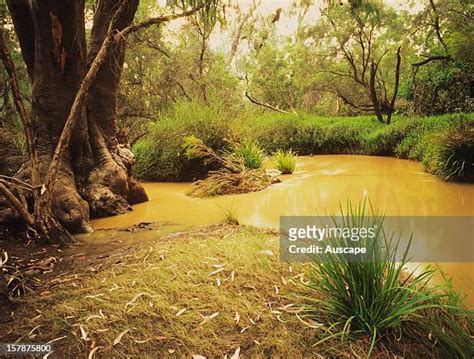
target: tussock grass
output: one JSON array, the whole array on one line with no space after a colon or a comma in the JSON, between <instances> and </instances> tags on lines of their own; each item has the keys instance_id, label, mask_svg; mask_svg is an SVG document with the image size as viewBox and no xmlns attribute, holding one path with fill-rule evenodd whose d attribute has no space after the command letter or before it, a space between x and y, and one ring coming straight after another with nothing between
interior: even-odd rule
<instances>
[{"instance_id":1,"label":"tussock grass","mask_svg":"<svg viewBox=\"0 0 474 359\"><path fill-rule=\"evenodd\" d=\"M323 260L314 261L314 268L307 286L314 293L314 297L305 295L306 304L305 309L306 315L312 318L323 318L327 332L317 344L320 344L332 338L349 339L362 335L371 337L371 341L368 356L370 356L378 340L383 336L398 331L409 323L413 328L405 333L411 333L414 339L428 332L431 339L424 343L427 348L437 346L439 351L459 357L470 358L474 353L471 336L474 331L472 323L473 313L458 303L453 303L454 292L442 290L439 286L429 286L435 270L427 269L418 274L406 271L411 240L406 248L400 248L395 234L387 234L383 228L383 218L367 211L364 203L354 208L349 205L345 214L334 222L339 228L376 228L375 239L361 239L356 246L364 245L367 249L367 258L363 261L350 261L343 255L323 254ZM337 246L341 239L331 239L332 244ZM402 250L401 259L396 255ZM431 317L437 317L434 322Z\"/></svg>"},{"instance_id":2,"label":"tussock grass","mask_svg":"<svg viewBox=\"0 0 474 359\"><path fill-rule=\"evenodd\" d=\"M455 124L448 129L434 137L433 144L424 158L423 162L428 171L432 172L448 181L474 181L474 121L472 122L459 122Z\"/></svg>"},{"instance_id":3,"label":"tussock grass","mask_svg":"<svg viewBox=\"0 0 474 359\"><path fill-rule=\"evenodd\" d=\"M187 156L190 158L202 158L207 162L213 162L218 164L221 169L214 171L210 171L207 178L194 182L192 187L186 194L195 197L207 197L219 195L244 193L262 190L276 180L267 175L265 171L261 168L249 169L247 161L254 163L255 158L251 154L244 155L232 152L226 152L220 154L205 145L203 141L193 136L185 137L184 147ZM252 143L250 151L254 154L252 151L262 151ZM246 148L246 145L237 145L238 149ZM261 160L263 163L263 156Z\"/></svg>"},{"instance_id":4,"label":"tussock grass","mask_svg":"<svg viewBox=\"0 0 474 359\"><path fill-rule=\"evenodd\" d=\"M296 157L292 150L284 150L278 149L273 155L273 161L276 168L283 174L291 174L295 171L296 167Z\"/></svg>"},{"instance_id":5,"label":"tussock grass","mask_svg":"<svg viewBox=\"0 0 474 359\"><path fill-rule=\"evenodd\" d=\"M223 218L222 222L223 224L232 225L239 225L239 222L237 216L237 211L233 205L228 206L222 209L223 213Z\"/></svg>"},{"instance_id":6,"label":"tussock grass","mask_svg":"<svg viewBox=\"0 0 474 359\"><path fill-rule=\"evenodd\" d=\"M220 195L245 193L259 191L264 189L275 181L270 177L262 169L254 170L243 169L241 172L235 173L223 168L223 170L212 171L206 179L196 181L187 193L187 195L194 197L208 197Z\"/></svg>"},{"instance_id":7,"label":"tussock grass","mask_svg":"<svg viewBox=\"0 0 474 359\"><path fill-rule=\"evenodd\" d=\"M261 169L265 160L265 155L264 151L260 148L258 144L252 141L246 141L244 142L235 144L230 151L226 152L225 156L228 156L230 160L242 160L245 168L250 169Z\"/></svg>"}]
</instances>

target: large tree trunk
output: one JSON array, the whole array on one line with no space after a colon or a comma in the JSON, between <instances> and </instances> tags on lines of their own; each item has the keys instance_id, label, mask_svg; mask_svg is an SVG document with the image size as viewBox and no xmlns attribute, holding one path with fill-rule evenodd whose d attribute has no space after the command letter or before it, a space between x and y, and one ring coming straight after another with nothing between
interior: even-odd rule
<instances>
[{"instance_id":1,"label":"large tree trunk","mask_svg":"<svg viewBox=\"0 0 474 359\"><path fill-rule=\"evenodd\" d=\"M120 41L113 44L104 63L101 67L89 92L87 115L92 148L96 162L96 167L89 173L84 195L90 204L91 214L98 216L103 216L121 213L128 209L130 204L139 203L148 200L141 186L130 176L133 158L127 144L118 144L117 139L116 108L118 88L125 55L125 41ZM119 3L119 0L105 0L99 2L98 8L95 14L88 55L88 63L90 64L96 56L107 33L108 27ZM116 29L120 31L131 24L138 5L139 0L130 0L127 8L118 19Z\"/></svg>"},{"instance_id":2,"label":"large tree trunk","mask_svg":"<svg viewBox=\"0 0 474 359\"><path fill-rule=\"evenodd\" d=\"M84 0L9 0L9 6L24 58L33 83L31 119L36 135L36 146L38 153L40 177L44 179L69 112L87 68L105 37L112 13L116 10L118 1L100 1L94 20L89 57L86 52L84 9ZM130 173L133 157L128 149L119 147L116 140L115 104L125 48L121 45L115 45L94 82L88 104L77 121L71 141L61 160L60 171L54 184L52 210L55 216L65 227L74 232L80 232L88 229L89 214L97 216L120 214L129 209L131 204L148 200L144 191L131 177ZM135 13L138 1L132 0L123 15L123 26L129 25ZM26 165L23 176L28 179L29 173Z\"/></svg>"}]
</instances>

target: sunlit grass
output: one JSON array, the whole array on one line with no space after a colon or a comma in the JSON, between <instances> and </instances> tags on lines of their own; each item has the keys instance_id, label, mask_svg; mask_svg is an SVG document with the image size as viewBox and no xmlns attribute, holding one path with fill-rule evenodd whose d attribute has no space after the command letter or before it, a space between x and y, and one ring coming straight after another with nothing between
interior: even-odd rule
<instances>
[{"instance_id":1,"label":"sunlit grass","mask_svg":"<svg viewBox=\"0 0 474 359\"><path fill-rule=\"evenodd\" d=\"M295 171L296 167L296 157L292 150L284 150L278 149L273 155L273 161L276 168L283 174L291 174Z\"/></svg>"}]
</instances>

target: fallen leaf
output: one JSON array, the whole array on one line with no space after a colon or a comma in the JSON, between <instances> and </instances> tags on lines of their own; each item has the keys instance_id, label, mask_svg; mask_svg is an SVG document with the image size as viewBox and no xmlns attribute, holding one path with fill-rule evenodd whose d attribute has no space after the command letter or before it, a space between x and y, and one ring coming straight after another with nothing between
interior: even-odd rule
<instances>
[{"instance_id":1,"label":"fallen leaf","mask_svg":"<svg viewBox=\"0 0 474 359\"><path fill-rule=\"evenodd\" d=\"M177 317L183 314L187 309L188 308L184 308L180 310L176 313L176 315Z\"/></svg>"},{"instance_id":2,"label":"fallen leaf","mask_svg":"<svg viewBox=\"0 0 474 359\"><path fill-rule=\"evenodd\" d=\"M130 330L128 329L122 332L117 336L113 342L113 344L114 346L118 344L121 340L124 335Z\"/></svg>"},{"instance_id":3,"label":"fallen leaf","mask_svg":"<svg viewBox=\"0 0 474 359\"><path fill-rule=\"evenodd\" d=\"M232 355L230 359L239 359L240 355L240 347L238 347L235 351L233 355Z\"/></svg>"},{"instance_id":4,"label":"fallen leaf","mask_svg":"<svg viewBox=\"0 0 474 359\"><path fill-rule=\"evenodd\" d=\"M132 299L132 300L125 305L125 309L129 306L131 306L136 300L142 296L147 296L151 298L152 298L152 295L146 292L142 292L138 294Z\"/></svg>"},{"instance_id":5,"label":"fallen leaf","mask_svg":"<svg viewBox=\"0 0 474 359\"><path fill-rule=\"evenodd\" d=\"M94 348L89 352L88 359L92 359L96 351L100 348L102 347L100 346L98 346Z\"/></svg>"},{"instance_id":6,"label":"fallen leaf","mask_svg":"<svg viewBox=\"0 0 474 359\"><path fill-rule=\"evenodd\" d=\"M215 275L216 274L224 270L224 268L220 268L210 273L209 276Z\"/></svg>"},{"instance_id":7,"label":"fallen leaf","mask_svg":"<svg viewBox=\"0 0 474 359\"><path fill-rule=\"evenodd\" d=\"M240 319L240 314L237 312L236 311L234 319L236 323L239 323Z\"/></svg>"},{"instance_id":8,"label":"fallen leaf","mask_svg":"<svg viewBox=\"0 0 474 359\"><path fill-rule=\"evenodd\" d=\"M210 315L211 316L204 317L204 319L199 325L201 326L205 324L206 323L219 315L219 312L216 312Z\"/></svg>"},{"instance_id":9,"label":"fallen leaf","mask_svg":"<svg viewBox=\"0 0 474 359\"><path fill-rule=\"evenodd\" d=\"M88 341L89 340L88 335L84 328L83 329L82 325L79 325L80 330L81 334L81 339L86 340L84 341Z\"/></svg>"}]
</instances>

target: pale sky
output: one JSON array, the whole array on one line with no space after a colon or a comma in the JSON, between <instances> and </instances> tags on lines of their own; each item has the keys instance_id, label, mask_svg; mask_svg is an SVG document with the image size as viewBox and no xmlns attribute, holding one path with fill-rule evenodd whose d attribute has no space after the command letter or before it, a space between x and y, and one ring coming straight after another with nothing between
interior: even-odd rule
<instances>
[{"instance_id":1,"label":"pale sky","mask_svg":"<svg viewBox=\"0 0 474 359\"><path fill-rule=\"evenodd\" d=\"M291 35L297 30L297 16L288 16L288 11L295 0L261 0L260 4L256 12L258 15L267 16L275 12L277 9L282 8L283 10L280 20L276 25L276 31L278 35ZM420 11L428 0L382 0L387 4L396 9L411 9L410 13ZM216 31L211 40L211 47L217 50L227 51L230 46L232 26L230 26L225 32ZM319 9L323 4L325 0L314 0L315 5L310 8L305 18L305 21L312 22L320 16ZM251 5L253 0L232 0L237 2L244 14ZM173 29L177 29L183 24L185 20L177 20L168 25ZM232 24L232 14L229 10L227 14L229 24ZM157 0L160 5L164 5L167 0ZM409 2L415 3L417 5L410 8Z\"/></svg>"}]
</instances>

